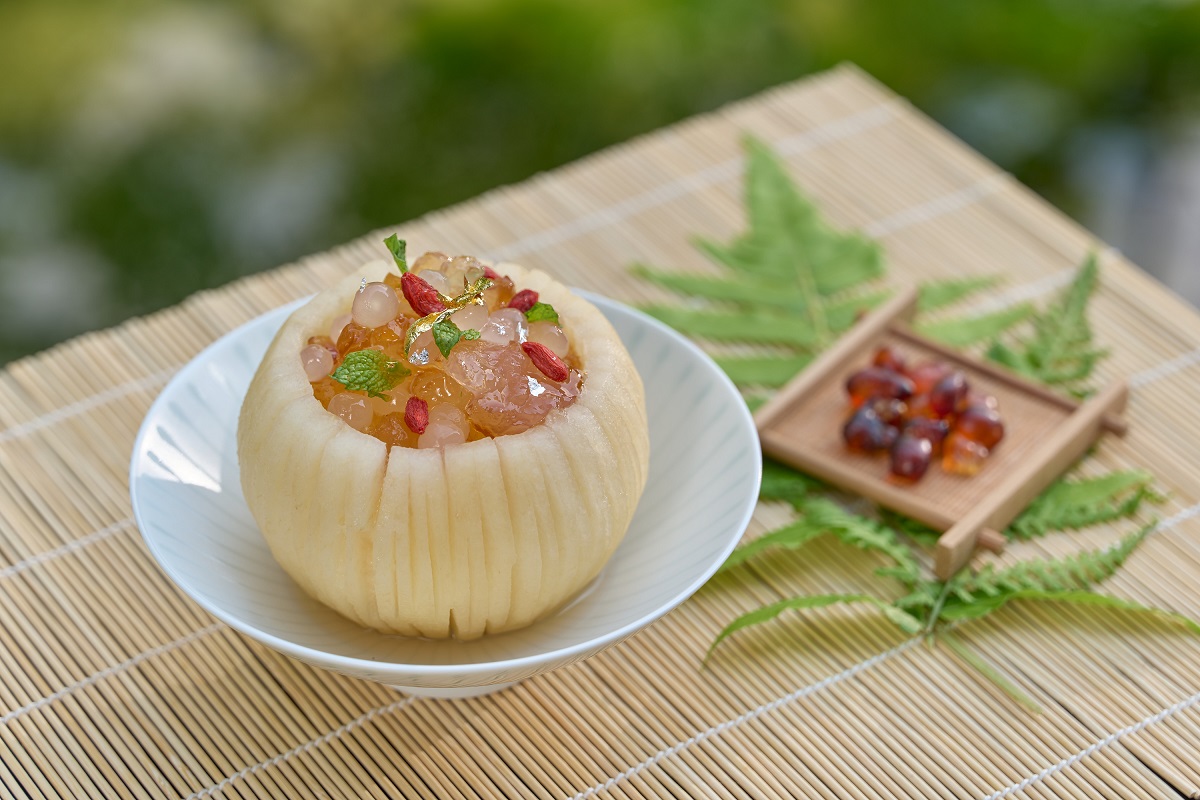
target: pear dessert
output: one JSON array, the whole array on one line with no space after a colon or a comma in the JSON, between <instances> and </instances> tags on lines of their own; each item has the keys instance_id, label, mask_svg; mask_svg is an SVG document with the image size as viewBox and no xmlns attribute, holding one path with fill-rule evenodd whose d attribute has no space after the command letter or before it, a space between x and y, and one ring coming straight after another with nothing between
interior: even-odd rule
<instances>
[{"instance_id":1,"label":"pear dessert","mask_svg":"<svg viewBox=\"0 0 1200 800\"><path fill-rule=\"evenodd\" d=\"M386 240L396 265L373 261L292 313L274 338L248 388L238 423L238 456L245 499L275 558L308 594L365 627L400 635L469 639L525 626L564 605L596 576L622 540L646 483L649 447L642 384L628 353L602 313L546 274L508 263L487 267L471 257L426 253L408 267L403 242L393 236Z\"/></svg>"}]
</instances>

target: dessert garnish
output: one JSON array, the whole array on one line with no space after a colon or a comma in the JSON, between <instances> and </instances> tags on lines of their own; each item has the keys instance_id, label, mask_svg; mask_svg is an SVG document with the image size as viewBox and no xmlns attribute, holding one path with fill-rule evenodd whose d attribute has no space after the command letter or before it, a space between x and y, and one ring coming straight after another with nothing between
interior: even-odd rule
<instances>
[{"instance_id":1,"label":"dessert garnish","mask_svg":"<svg viewBox=\"0 0 1200 800\"><path fill-rule=\"evenodd\" d=\"M584 376L556 310L530 288L517 289L512 280L468 256L452 256L430 251L408 264L406 242L393 234L384 240L398 270L377 282L362 282L352 301L350 315L334 320L328 336L313 336L300 353L301 363L320 403L348 424L385 442L388 446L429 447L521 432L542 422L552 411L567 407L579 396Z\"/></svg>"}]
</instances>

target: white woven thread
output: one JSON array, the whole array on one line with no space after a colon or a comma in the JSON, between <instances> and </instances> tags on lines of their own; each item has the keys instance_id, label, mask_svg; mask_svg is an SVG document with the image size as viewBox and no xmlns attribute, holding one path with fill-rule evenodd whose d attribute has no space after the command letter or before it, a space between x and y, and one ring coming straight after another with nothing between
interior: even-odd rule
<instances>
[{"instance_id":1,"label":"white woven thread","mask_svg":"<svg viewBox=\"0 0 1200 800\"><path fill-rule=\"evenodd\" d=\"M30 557L0 569L0 579L7 579L36 565L47 562L105 540L122 531L134 528L134 519L126 518L53 549Z\"/></svg>"},{"instance_id":2,"label":"white woven thread","mask_svg":"<svg viewBox=\"0 0 1200 800\"><path fill-rule=\"evenodd\" d=\"M854 676L908 650L923 640L917 636L889 650L867 659L841 672L757 707L743 714L702 731L685 740L658 752L621 773L574 795L570 800L584 800L598 793L612 788L619 783L664 760L708 739L719 735L801 698L808 696Z\"/></svg>"},{"instance_id":3,"label":"white woven thread","mask_svg":"<svg viewBox=\"0 0 1200 800\"><path fill-rule=\"evenodd\" d=\"M999 800L1056 774L1103 748L1112 744L1124 736L1136 733L1200 702L1200 692L1139 722L1114 732L1101 740L1045 769L1040 772L990 795L984 800Z\"/></svg>"},{"instance_id":4,"label":"white woven thread","mask_svg":"<svg viewBox=\"0 0 1200 800\"><path fill-rule=\"evenodd\" d=\"M874 238L882 238L903 229L927 222L971 205L998 190L1007 179L1007 175L1000 173L990 175L971 185L956 191L917 205L867 225L863 229L865 233Z\"/></svg>"},{"instance_id":5,"label":"white woven thread","mask_svg":"<svg viewBox=\"0 0 1200 800\"><path fill-rule=\"evenodd\" d=\"M225 627L222 623L215 623L164 644L145 651L125 661L102 670L26 705L10 711L0 716L0 725L6 724L13 720L106 678L129 669L147 660L187 645Z\"/></svg>"},{"instance_id":6,"label":"white woven thread","mask_svg":"<svg viewBox=\"0 0 1200 800\"><path fill-rule=\"evenodd\" d=\"M116 385L80 400L0 431L0 444L22 438L37 431L82 414L133 393L156 388L164 384L177 371L178 367L172 367L154 373L148 376Z\"/></svg>"},{"instance_id":7,"label":"white woven thread","mask_svg":"<svg viewBox=\"0 0 1200 800\"><path fill-rule=\"evenodd\" d=\"M1155 525L1150 533L1156 533L1173 528L1179 524L1192 518L1200 514L1200 502L1180 511Z\"/></svg>"},{"instance_id":8,"label":"white woven thread","mask_svg":"<svg viewBox=\"0 0 1200 800\"><path fill-rule=\"evenodd\" d=\"M296 756L334 740L349 732L361 727L374 718L397 711L413 703L418 698L411 696L369 711L336 729L267 760L257 763L229 776L217 783L188 796L185 800L200 800L222 792L226 788L235 782L268 768L282 763Z\"/></svg>"},{"instance_id":9,"label":"white woven thread","mask_svg":"<svg viewBox=\"0 0 1200 800\"><path fill-rule=\"evenodd\" d=\"M1130 389L1138 389L1148 384L1174 374L1194 365L1200 364L1200 348L1199 348L1153 367L1139 372L1130 377L1129 382Z\"/></svg>"}]
</instances>

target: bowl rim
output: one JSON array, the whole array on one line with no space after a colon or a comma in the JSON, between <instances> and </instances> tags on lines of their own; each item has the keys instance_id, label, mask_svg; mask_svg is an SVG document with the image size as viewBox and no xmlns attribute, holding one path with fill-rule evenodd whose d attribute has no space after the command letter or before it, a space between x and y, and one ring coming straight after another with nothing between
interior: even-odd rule
<instances>
[{"instance_id":1,"label":"bowl rim","mask_svg":"<svg viewBox=\"0 0 1200 800\"><path fill-rule=\"evenodd\" d=\"M734 536L730 536L717 558L683 589L653 610L618 628L587 640L544 652L506 659L456 664L419 664L385 661L342 655L296 643L255 627L205 598L198 597L181 577L176 575L156 546L155 539L144 532L142 508L138 496L138 470L150 421L156 417L173 392L210 358L213 351L244 335L247 329L274 315L283 318L316 295L308 295L260 314L214 340L185 364L164 386L146 412L134 441L128 476L133 515L142 538L160 568L189 598L210 614L239 632L273 649L300 660L350 674L366 671L377 673L384 672L419 673L424 677L482 677L500 672L527 670L548 663L567 662L586 657L620 641L656 621L684 602L708 581L737 545L746 529L756 508L762 473L761 447L752 415L733 382L700 347L664 323L619 301L575 287L568 287L571 291L594 305L607 317L609 311L626 315L673 341L691 353L716 384L736 397L737 421L750 434L748 438L757 457L752 460L755 490L747 499Z\"/></svg>"}]
</instances>

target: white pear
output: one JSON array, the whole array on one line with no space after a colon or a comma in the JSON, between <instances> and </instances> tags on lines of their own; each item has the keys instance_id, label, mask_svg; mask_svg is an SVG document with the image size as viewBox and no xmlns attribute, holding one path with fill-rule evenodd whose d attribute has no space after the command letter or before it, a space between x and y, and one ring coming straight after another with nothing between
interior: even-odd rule
<instances>
[{"instance_id":1,"label":"white pear","mask_svg":"<svg viewBox=\"0 0 1200 800\"><path fill-rule=\"evenodd\" d=\"M598 574L624 536L647 479L649 446L642 383L627 352L603 314L544 273L505 263L495 267L522 288L532 288L558 311L586 377L576 403L548 415L543 424L517 434L423 450L387 446L327 412L315 398L297 355L310 336L325 334L333 318L347 311L361 279L380 281L392 267L382 261L369 263L292 314L276 335L250 385L239 419L238 452L245 499L275 558L307 593L364 626L390 633L470 639L525 626L563 606Z\"/></svg>"}]
</instances>

